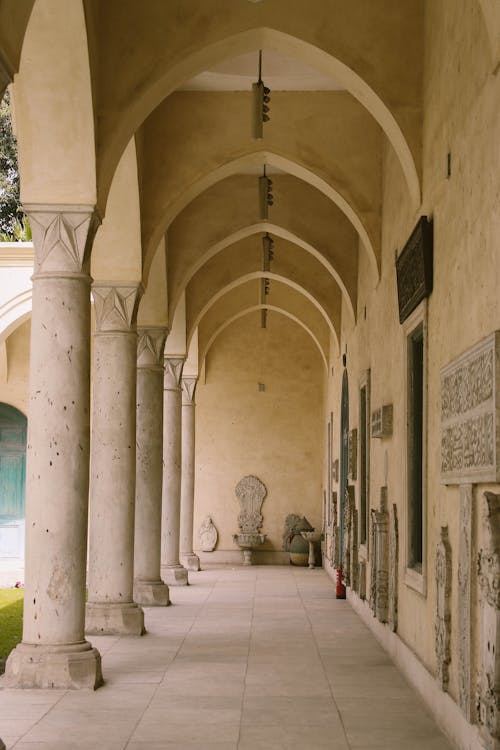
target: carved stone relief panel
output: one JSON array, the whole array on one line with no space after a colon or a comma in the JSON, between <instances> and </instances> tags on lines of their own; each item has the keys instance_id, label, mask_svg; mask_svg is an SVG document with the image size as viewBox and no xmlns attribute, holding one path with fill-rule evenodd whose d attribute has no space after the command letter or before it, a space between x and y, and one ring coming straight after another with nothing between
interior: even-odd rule
<instances>
[{"instance_id":1,"label":"carved stone relief panel","mask_svg":"<svg viewBox=\"0 0 500 750\"><path fill-rule=\"evenodd\" d=\"M358 512L355 505L355 495L353 486L349 486L347 490L349 499L350 527L350 586L354 591L358 591Z\"/></svg>"},{"instance_id":2,"label":"carved stone relief panel","mask_svg":"<svg viewBox=\"0 0 500 750\"><path fill-rule=\"evenodd\" d=\"M267 494L267 489L261 480L254 476L249 475L242 478L236 486L235 493L240 503L241 509L238 520L240 530L247 533L258 532L262 526L263 518L260 511L264 500Z\"/></svg>"},{"instance_id":3,"label":"carved stone relief panel","mask_svg":"<svg viewBox=\"0 0 500 750\"><path fill-rule=\"evenodd\" d=\"M458 653L458 703L469 723L474 720L474 706L472 684L471 653L472 605L472 582L471 578L472 568L473 507L472 484L460 486L460 511L459 534L458 563L458 595L457 599Z\"/></svg>"},{"instance_id":4,"label":"carved stone relief panel","mask_svg":"<svg viewBox=\"0 0 500 750\"><path fill-rule=\"evenodd\" d=\"M343 570L344 584L351 587L351 524L352 516L350 504L350 499L349 486L346 490L344 508L344 534L343 557L342 566Z\"/></svg>"},{"instance_id":5,"label":"carved stone relief panel","mask_svg":"<svg viewBox=\"0 0 500 750\"><path fill-rule=\"evenodd\" d=\"M500 364L500 331L496 331L447 365L441 372L441 477L444 484L463 483L494 482L500 481Z\"/></svg>"},{"instance_id":6,"label":"carved stone relief panel","mask_svg":"<svg viewBox=\"0 0 500 750\"><path fill-rule=\"evenodd\" d=\"M331 548L331 554L330 558L334 567L339 569L340 565L340 557L339 544L340 530L338 525L334 525L332 529Z\"/></svg>"},{"instance_id":7,"label":"carved stone relief panel","mask_svg":"<svg viewBox=\"0 0 500 750\"><path fill-rule=\"evenodd\" d=\"M436 553L436 584L437 590L435 632L435 650L437 662L437 680L442 690L447 692L449 679L449 666L451 659L451 610L450 606L452 569L451 564L451 548L448 535L448 526L442 526L440 534L440 541L437 546Z\"/></svg>"},{"instance_id":8,"label":"carved stone relief panel","mask_svg":"<svg viewBox=\"0 0 500 750\"><path fill-rule=\"evenodd\" d=\"M480 593L480 614L481 628L480 661L478 684L478 719L483 735L488 740L488 746L497 749L500 745L500 665L499 661L500 643L500 494L485 492L483 509L485 545L479 554L478 569Z\"/></svg>"},{"instance_id":9,"label":"carved stone relief panel","mask_svg":"<svg viewBox=\"0 0 500 750\"><path fill-rule=\"evenodd\" d=\"M362 600L366 599L366 560L360 560L358 564L358 577L359 595Z\"/></svg>"},{"instance_id":10,"label":"carved stone relief panel","mask_svg":"<svg viewBox=\"0 0 500 750\"><path fill-rule=\"evenodd\" d=\"M370 558L370 580L369 603L370 607L375 615L376 601L376 543L375 524L372 510L370 514Z\"/></svg>"},{"instance_id":11,"label":"carved stone relief panel","mask_svg":"<svg viewBox=\"0 0 500 750\"><path fill-rule=\"evenodd\" d=\"M393 632L397 632L398 608L398 575L399 553L399 536L398 525L397 506L393 503L390 520L389 543L390 568L389 587L389 610L388 614L389 624Z\"/></svg>"},{"instance_id":12,"label":"carved stone relief panel","mask_svg":"<svg viewBox=\"0 0 500 750\"><path fill-rule=\"evenodd\" d=\"M374 576L375 580L371 584L372 589L371 594L374 604L374 612L377 618L382 622L387 622L388 616L389 559L389 514L387 508L387 487L382 487L380 495L380 509L371 509L372 525L374 528L374 548L371 553L374 558Z\"/></svg>"},{"instance_id":13,"label":"carved stone relief panel","mask_svg":"<svg viewBox=\"0 0 500 750\"><path fill-rule=\"evenodd\" d=\"M357 429L354 429L349 432L348 441L348 477L352 480L356 480L357 476Z\"/></svg>"},{"instance_id":14,"label":"carved stone relief panel","mask_svg":"<svg viewBox=\"0 0 500 750\"><path fill-rule=\"evenodd\" d=\"M393 427L393 404L387 404L373 411L371 417L371 436L374 438L384 438L392 435Z\"/></svg>"}]
</instances>

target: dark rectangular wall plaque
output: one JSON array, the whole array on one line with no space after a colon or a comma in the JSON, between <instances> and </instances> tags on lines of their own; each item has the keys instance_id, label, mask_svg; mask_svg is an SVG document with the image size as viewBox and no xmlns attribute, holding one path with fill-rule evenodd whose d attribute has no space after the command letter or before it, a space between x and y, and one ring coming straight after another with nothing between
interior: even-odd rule
<instances>
[{"instance_id":1,"label":"dark rectangular wall plaque","mask_svg":"<svg viewBox=\"0 0 500 750\"><path fill-rule=\"evenodd\" d=\"M433 281L433 224L424 215L419 220L404 248L396 261L399 313L400 324L408 317L422 300L431 294Z\"/></svg>"}]
</instances>

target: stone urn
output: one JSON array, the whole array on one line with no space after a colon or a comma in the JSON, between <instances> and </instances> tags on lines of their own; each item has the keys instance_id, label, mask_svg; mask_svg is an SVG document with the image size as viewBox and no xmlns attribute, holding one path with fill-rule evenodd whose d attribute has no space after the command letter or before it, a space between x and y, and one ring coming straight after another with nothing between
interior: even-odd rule
<instances>
[{"instance_id":1,"label":"stone urn","mask_svg":"<svg viewBox=\"0 0 500 750\"><path fill-rule=\"evenodd\" d=\"M290 558L290 564L298 566L307 566L309 561L309 543L302 535L302 531L313 531L313 528L304 515L303 517L295 514L291 514L287 517L286 524L285 534L287 534L286 541L284 545L284 549L289 552Z\"/></svg>"},{"instance_id":2,"label":"stone urn","mask_svg":"<svg viewBox=\"0 0 500 750\"><path fill-rule=\"evenodd\" d=\"M233 540L243 551L243 565L252 565L252 551L264 543L266 535L260 532L263 522L263 518L260 512L267 490L265 486L257 477L249 475L240 480L236 486L235 493L240 503L241 510L238 517L239 532L233 535Z\"/></svg>"}]
</instances>

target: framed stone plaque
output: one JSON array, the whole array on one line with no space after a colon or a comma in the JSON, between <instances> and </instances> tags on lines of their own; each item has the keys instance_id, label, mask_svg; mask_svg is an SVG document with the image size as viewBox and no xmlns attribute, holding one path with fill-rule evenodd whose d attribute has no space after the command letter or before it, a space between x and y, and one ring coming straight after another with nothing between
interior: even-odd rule
<instances>
[{"instance_id":1,"label":"framed stone plaque","mask_svg":"<svg viewBox=\"0 0 500 750\"><path fill-rule=\"evenodd\" d=\"M422 215L401 253L396 260L397 283L398 293L399 315L400 324L404 322L423 299L429 296L432 291L433 281L433 226L432 221L428 221L427 217Z\"/></svg>"},{"instance_id":2,"label":"framed stone plaque","mask_svg":"<svg viewBox=\"0 0 500 750\"><path fill-rule=\"evenodd\" d=\"M496 331L462 354L441 370L441 479L444 484L457 484L500 481L500 398L498 393L500 385L500 331Z\"/></svg>"}]
</instances>

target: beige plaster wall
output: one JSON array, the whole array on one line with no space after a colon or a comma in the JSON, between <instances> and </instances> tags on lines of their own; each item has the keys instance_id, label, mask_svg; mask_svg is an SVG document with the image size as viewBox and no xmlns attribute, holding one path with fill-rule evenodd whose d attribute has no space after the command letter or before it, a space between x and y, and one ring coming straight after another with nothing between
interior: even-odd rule
<instances>
[{"instance_id":1,"label":"beige plaster wall","mask_svg":"<svg viewBox=\"0 0 500 750\"><path fill-rule=\"evenodd\" d=\"M267 536L263 550L281 550L285 516L292 512L305 514L315 528L321 525L321 470L322 448L321 414L323 403L323 368L318 350L304 330L284 316L270 313L266 330L260 328L260 312L254 312L236 321L220 334L207 358L206 381L198 384L196 395L196 468L194 538L196 548L198 530L204 517L210 514L219 532L218 551L239 549L233 544L232 535L238 531L237 518L240 508L233 491L237 483L244 475L255 474L265 483L268 493L262 508L264 518L263 531ZM258 392L258 382L265 383L265 392Z\"/></svg>"},{"instance_id":2,"label":"beige plaster wall","mask_svg":"<svg viewBox=\"0 0 500 750\"><path fill-rule=\"evenodd\" d=\"M29 360L31 323L29 319L16 329L8 338L6 342L7 364L8 371L6 380L0 381L0 401L15 407L26 415L28 410Z\"/></svg>"},{"instance_id":3,"label":"beige plaster wall","mask_svg":"<svg viewBox=\"0 0 500 750\"><path fill-rule=\"evenodd\" d=\"M500 116L499 77L491 74L491 62L486 32L478 5L470 0L457 4L429 0L426 5L426 62L424 74L423 203L420 212L414 213L404 195L404 179L392 148L387 145L383 165L382 278L375 289L369 282L363 254L359 255L358 322L355 328L347 315L342 315L341 353L346 352L349 377L350 428L359 427L359 381L364 370L371 370L371 410L389 402L394 405L394 428L392 438L370 441L370 505L377 508L387 466L388 501L397 503L400 534L399 593L399 635L433 674L436 668L434 629L436 605L435 559L440 527L448 524L452 552L452 660L450 666L450 694L456 701L458 688L457 625L459 487L440 484L440 371L449 361L500 326L498 291L500 284L500 257L497 246L500 233L500 154L498 135ZM427 465L425 479L427 495L426 534L426 593L418 593L405 583L406 482L405 477L406 436L405 397L406 367L403 329L398 320L395 263L395 251L401 251L420 214L432 215L434 222L434 288L428 302L427 375ZM328 380L328 394L323 423L334 410L334 459L339 456L339 428L342 367L338 358L330 361L335 373ZM473 542L475 555L483 540L479 516L482 493L487 487L479 485L475 490L476 535ZM479 648L476 623L472 634L476 661ZM447 152L451 152L451 178L446 176ZM355 482L356 496L359 508L359 481Z\"/></svg>"}]
</instances>

